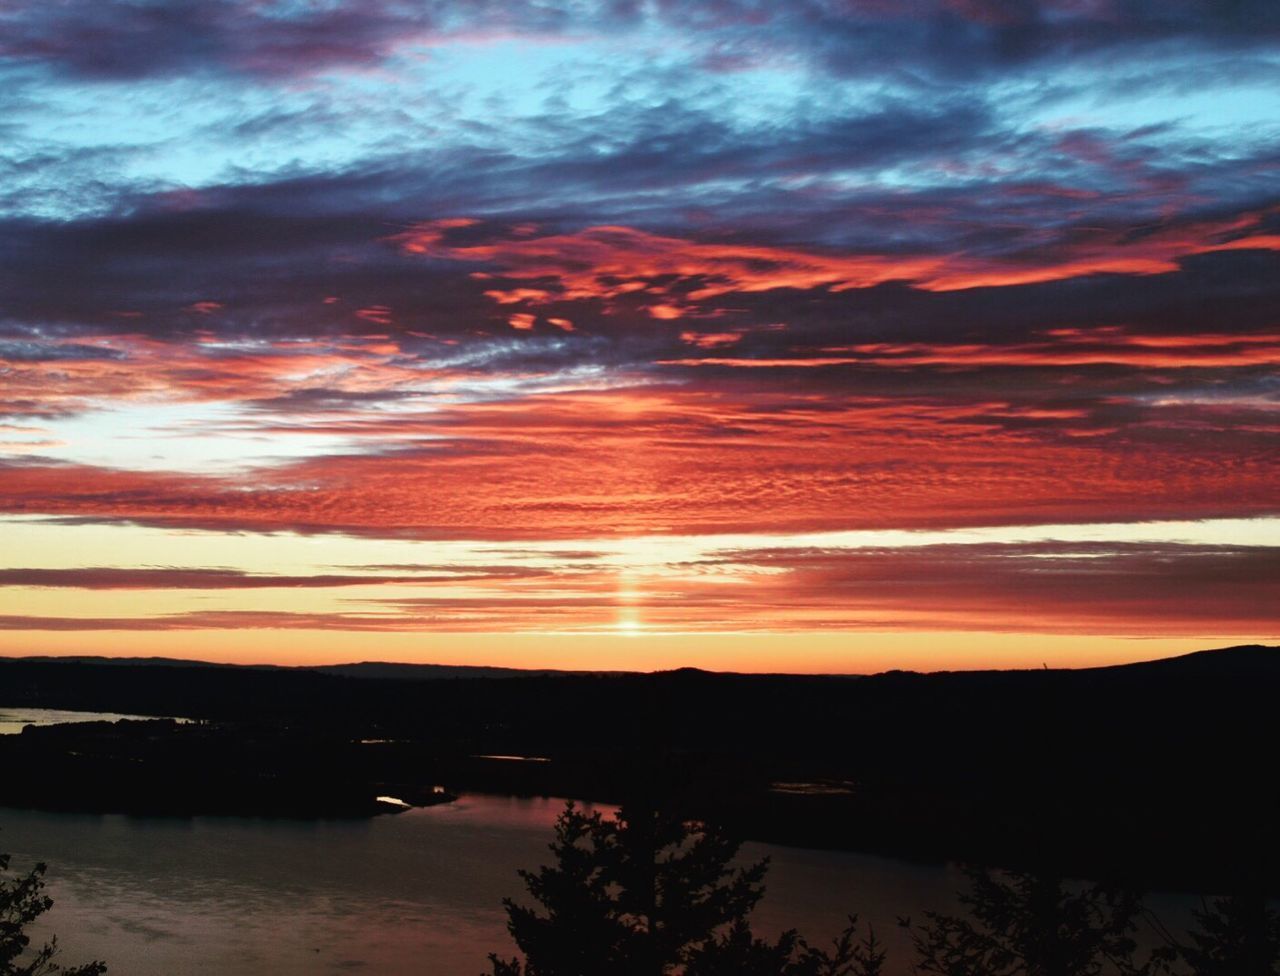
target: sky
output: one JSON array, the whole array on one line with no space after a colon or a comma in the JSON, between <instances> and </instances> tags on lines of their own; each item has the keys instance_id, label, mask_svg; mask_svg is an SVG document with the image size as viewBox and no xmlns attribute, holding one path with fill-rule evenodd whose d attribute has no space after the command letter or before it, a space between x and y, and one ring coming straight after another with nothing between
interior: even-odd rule
<instances>
[{"instance_id":1,"label":"sky","mask_svg":"<svg viewBox=\"0 0 1280 976\"><path fill-rule=\"evenodd\" d=\"M1272 0L541 0L106 0L95 2L0 3L0 653L148 655L291 664L368 659L594 669L707 668L830 672L1114 663L1279 636L1280 560L1280 6Z\"/></svg>"}]
</instances>

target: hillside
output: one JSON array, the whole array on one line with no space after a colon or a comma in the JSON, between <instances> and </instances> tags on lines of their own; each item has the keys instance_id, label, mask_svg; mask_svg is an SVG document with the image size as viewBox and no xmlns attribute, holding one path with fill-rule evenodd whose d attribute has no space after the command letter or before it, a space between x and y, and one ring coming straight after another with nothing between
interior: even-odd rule
<instances>
[{"instance_id":1,"label":"hillside","mask_svg":"<svg viewBox=\"0 0 1280 976\"><path fill-rule=\"evenodd\" d=\"M414 668L286 669L133 662L0 660L0 704L196 717L201 726L66 727L0 740L0 759L14 772L0 787L3 802L141 812L359 812L374 787L467 789L619 800L640 789L670 793L695 810L735 822L748 836L815 846L845 847L922 857L1044 863L1085 875L1119 873L1153 883L1203 888L1234 883L1245 873L1280 881L1280 792L1268 758L1280 733L1280 647L1235 647L1142 664L1093 669L880 674L863 678L726 674L687 670L651 674L473 673ZM549 762L521 763L487 756L538 756Z\"/></svg>"}]
</instances>

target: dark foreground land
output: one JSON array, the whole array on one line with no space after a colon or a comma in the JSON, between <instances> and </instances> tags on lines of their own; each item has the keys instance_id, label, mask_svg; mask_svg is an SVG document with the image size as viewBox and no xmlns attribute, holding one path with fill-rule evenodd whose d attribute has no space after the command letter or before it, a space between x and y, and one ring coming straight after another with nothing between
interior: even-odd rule
<instances>
[{"instance_id":1,"label":"dark foreground land","mask_svg":"<svg viewBox=\"0 0 1280 976\"><path fill-rule=\"evenodd\" d=\"M1131 666L1071 671L891 673L861 678L741 675L683 671L649 674L534 673L371 666L331 669L246 668L165 662L0 660L0 705L186 716L196 723L124 722L34 728L0 739L0 805L148 815L363 816L385 809L373 797L385 793L416 804L439 801L441 789L575 796L609 803L641 789L673 797L693 815L722 819L749 838L808 846L856 849L924 859L957 859L1200 891L1280 887L1280 784L1274 755L1280 732L1280 648L1250 645Z\"/></svg>"}]
</instances>

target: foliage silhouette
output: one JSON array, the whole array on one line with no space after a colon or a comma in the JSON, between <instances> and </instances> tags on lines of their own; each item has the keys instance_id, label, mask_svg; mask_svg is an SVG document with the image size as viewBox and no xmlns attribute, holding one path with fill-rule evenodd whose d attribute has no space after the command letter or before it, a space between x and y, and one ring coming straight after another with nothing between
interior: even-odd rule
<instances>
[{"instance_id":1,"label":"foliage silhouette","mask_svg":"<svg viewBox=\"0 0 1280 976\"><path fill-rule=\"evenodd\" d=\"M509 930L524 958L502 959L491 953L492 976L656 976L679 973L689 976L880 976L885 956L873 932L858 940L855 919L828 952L811 946L792 930L772 942L754 936L748 917L762 896L767 860L735 868L739 844L708 824L687 822L647 804L624 804L615 818L581 811L571 802L555 823L554 864L520 874L538 910L505 898Z\"/></svg>"},{"instance_id":2,"label":"foliage silhouette","mask_svg":"<svg viewBox=\"0 0 1280 976\"><path fill-rule=\"evenodd\" d=\"M719 937L697 952L685 972L687 976L822 976L882 976L887 955L871 928L861 939L857 935L857 916L850 916L848 926L835 941L830 952L811 947L794 929L783 933L775 943L753 938L747 921L739 920Z\"/></svg>"},{"instance_id":3,"label":"foliage silhouette","mask_svg":"<svg viewBox=\"0 0 1280 976\"><path fill-rule=\"evenodd\" d=\"M1152 976L1170 971L1178 952L1172 946L1159 947L1140 961L1134 936L1143 909L1139 897L1131 892L1102 885L1072 886L1055 877L1017 872L999 873L973 867L966 871L970 889L959 897L968 910L968 918L930 912L921 926L909 926L918 957L914 971L933 976Z\"/></svg>"},{"instance_id":4,"label":"foliage silhouette","mask_svg":"<svg viewBox=\"0 0 1280 976\"><path fill-rule=\"evenodd\" d=\"M1181 954L1196 976L1280 976L1280 912L1270 909L1262 895L1228 897L1215 900L1195 913L1197 927L1189 934L1189 942L1181 947Z\"/></svg>"},{"instance_id":5,"label":"foliage silhouette","mask_svg":"<svg viewBox=\"0 0 1280 976\"><path fill-rule=\"evenodd\" d=\"M64 968L53 960L58 952L56 937L37 948L25 961L20 961L30 946L31 940L26 931L27 926L50 908L53 902L44 892L45 865L41 863L25 876L7 877L10 855L0 855L0 892L0 976L99 976L106 972L106 965L97 961L73 968Z\"/></svg>"}]
</instances>

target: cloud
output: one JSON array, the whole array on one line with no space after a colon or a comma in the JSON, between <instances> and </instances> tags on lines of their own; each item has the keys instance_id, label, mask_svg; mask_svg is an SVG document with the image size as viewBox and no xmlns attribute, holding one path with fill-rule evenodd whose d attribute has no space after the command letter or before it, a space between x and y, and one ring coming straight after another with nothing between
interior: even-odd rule
<instances>
[{"instance_id":1,"label":"cloud","mask_svg":"<svg viewBox=\"0 0 1280 976\"><path fill-rule=\"evenodd\" d=\"M51 343L27 341L0 341L0 361L11 363L27 363L111 360L120 360L125 356L120 350L98 345L70 342Z\"/></svg>"},{"instance_id":2,"label":"cloud","mask_svg":"<svg viewBox=\"0 0 1280 976\"><path fill-rule=\"evenodd\" d=\"M36 630L70 632L116 630L145 632L199 630L276 629L338 629L352 631L380 631L401 629L404 622L376 614L304 613L285 611L240 611L229 610L184 613L141 617L59 617L28 615L0 615L0 630Z\"/></svg>"},{"instance_id":3,"label":"cloud","mask_svg":"<svg viewBox=\"0 0 1280 976\"><path fill-rule=\"evenodd\" d=\"M427 567L398 567L419 570L411 574L392 575L368 573L348 574L275 575L222 568L193 568L168 566L126 569L110 567L56 568L0 568L0 587L42 587L108 590L147 590L192 589L196 590L302 588L328 589L360 586L454 584L528 577L542 575L539 570L523 567L435 567L433 571L421 571Z\"/></svg>"},{"instance_id":4,"label":"cloud","mask_svg":"<svg viewBox=\"0 0 1280 976\"><path fill-rule=\"evenodd\" d=\"M0 628L39 630L147 630L323 628L362 631L548 631L606 633L625 628L661 633L863 630L967 631L1169 637L1210 634L1220 637L1266 634L1280 590L1280 549L1270 546L1074 541L822 547L775 538L769 546L705 550L694 558L583 566L563 555L539 550L535 569L521 553L470 575L459 565L447 593L425 593L392 586L385 595L343 599L322 609L191 610L143 616L56 617L27 614L0 618ZM25 569L7 578L22 585L61 585L151 588L151 580L124 571L68 569L42 578ZM173 570L171 582L157 581L157 588L240 586L203 570ZM263 575L261 586L312 585L269 577ZM320 582L316 586L344 587L343 579Z\"/></svg>"},{"instance_id":5,"label":"cloud","mask_svg":"<svg viewBox=\"0 0 1280 976\"><path fill-rule=\"evenodd\" d=\"M1255 515L1274 512L1277 288L1274 208L1226 209L1127 230L1120 224L1062 231L1039 251L911 254L668 234L622 226L553 230L535 220L440 219L393 232L366 213L296 213L318 190L305 181L232 190L193 210L144 209L108 219L10 224L8 277L0 281L12 316L0 354L5 414L38 418L49 433L4 471L0 510L195 526L487 539L580 538L601 532L714 532Z\"/></svg>"},{"instance_id":6,"label":"cloud","mask_svg":"<svg viewBox=\"0 0 1280 976\"><path fill-rule=\"evenodd\" d=\"M1163 389L1162 399L1140 403L1107 397L1082 400L1074 393L1003 400L980 373L966 397L863 395L789 391L780 377L772 390L750 383L741 390L660 387L536 395L435 407L418 414L386 419L381 441L372 420L353 417L348 426L363 437L367 452L309 457L257 468L249 478L236 471L198 476L177 471L128 471L30 460L6 466L0 484L0 511L89 517L197 527L337 531L425 538L570 539L601 535L926 527L1242 516L1275 513L1275 413L1271 403L1200 402Z\"/></svg>"},{"instance_id":7,"label":"cloud","mask_svg":"<svg viewBox=\"0 0 1280 976\"><path fill-rule=\"evenodd\" d=\"M890 622L906 627L1143 635L1266 634L1280 587L1280 549L1270 546L1200 546L1194 545L1048 542L1025 544L936 545L918 547L809 550L766 549L725 552L719 557L728 564L755 566L770 573L754 583L767 614L801 617L810 609L823 614L836 626L841 616L874 627Z\"/></svg>"},{"instance_id":8,"label":"cloud","mask_svg":"<svg viewBox=\"0 0 1280 976\"><path fill-rule=\"evenodd\" d=\"M1260 0L1233 5L1163 4L1157 1L1076 3L1041 0L1011 3L982 0L924 0L910 3L846 2L839 0L803 0L762 16L757 5L744 2L697 6L711 29L724 31L711 65L732 69L775 57L780 48L838 75L872 76L916 66L938 79L968 79L1035 66L1104 56L1133 58L1162 44L1235 50L1264 46L1280 29L1275 9Z\"/></svg>"},{"instance_id":9,"label":"cloud","mask_svg":"<svg viewBox=\"0 0 1280 976\"><path fill-rule=\"evenodd\" d=\"M612 301L633 297L655 318L679 318L682 306L695 316L705 301L730 295L787 289L845 291L901 280L927 291L1016 286L1100 274L1156 275L1179 271L1182 258L1234 250L1280 251L1280 234L1261 233L1264 214L1245 214L1228 221L1183 224L1152 230L1136 238L1118 228L1094 232L1073 241L1004 259L982 259L960 254L825 253L776 247L710 243L660 236L621 226L591 227L572 234L523 234L486 241L449 242L451 232L474 229L475 221L453 219L424 224L393 238L408 254L478 263L495 268L502 279L540 284L538 288L490 289L484 293L500 304L601 299Z\"/></svg>"},{"instance_id":10,"label":"cloud","mask_svg":"<svg viewBox=\"0 0 1280 976\"><path fill-rule=\"evenodd\" d=\"M74 10L59 6L20 5L5 12L2 56L21 62L47 64L78 78L123 80L204 71L272 77L303 73L334 66L356 66L375 64L411 31L425 37L433 32L435 22L430 5L422 5L417 13L391 3L335 3L307 9L284 3L253 4L222 0L168 3L137 0Z\"/></svg>"},{"instance_id":11,"label":"cloud","mask_svg":"<svg viewBox=\"0 0 1280 976\"><path fill-rule=\"evenodd\" d=\"M410 5L342 0L321 5L208 0L200 3L133 0L81 10L54 5L18 5L5 11L3 58L51 66L78 79L134 79L204 71L274 80L335 68L372 69L405 49L505 35L580 38L600 33L661 34L676 31L699 39L700 60L707 69L732 71L774 60L796 59L839 75L868 74L923 65L941 76L967 76L1024 65L1176 43L1233 49L1255 48L1279 29L1273 6L1262 0L1215 5L1144 2L1071 4L1047 0L1014 4L945 0L896 4L801 0L773 9L745 0L639 4L569 0L553 3L435 0Z\"/></svg>"}]
</instances>

